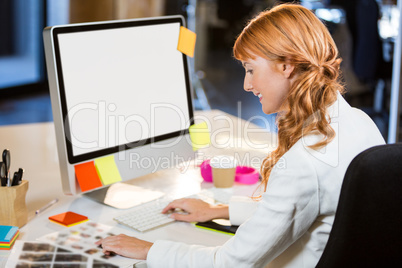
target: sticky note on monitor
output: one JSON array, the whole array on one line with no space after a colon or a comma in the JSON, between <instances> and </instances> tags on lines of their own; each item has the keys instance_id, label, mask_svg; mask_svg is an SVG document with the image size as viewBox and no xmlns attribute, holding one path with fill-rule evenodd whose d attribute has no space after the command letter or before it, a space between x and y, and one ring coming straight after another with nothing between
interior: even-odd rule
<instances>
[{"instance_id":1,"label":"sticky note on monitor","mask_svg":"<svg viewBox=\"0 0 402 268\"><path fill-rule=\"evenodd\" d=\"M193 150L196 151L199 149L209 146L211 143L210 138L210 134L207 123L206 122L202 122L202 123L192 125L189 129L189 132L192 144Z\"/></svg>"},{"instance_id":2,"label":"sticky note on monitor","mask_svg":"<svg viewBox=\"0 0 402 268\"><path fill-rule=\"evenodd\" d=\"M122 180L118 169L115 162L113 154L109 156L104 157L96 159L95 160L95 166L99 176L103 184L104 185L108 185Z\"/></svg>"},{"instance_id":3,"label":"sticky note on monitor","mask_svg":"<svg viewBox=\"0 0 402 268\"><path fill-rule=\"evenodd\" d=\"M102 186L102 184L98 175L97 170L96 170L94 161L84 163L75 165L74 167L77 180L82 192L88 191Z\"/></svg>"},{"instance_id":4,"label":"sticky note on monitor","mask_svg":"<svg viewBox=\"0 0 402 268\"><path fill-rule=\"evenodd\" d=\"M182 26L181 25L180 30L178 45L177 49L188 56L193 57L194 55L195 46L196 40L196 34L190 30Z\"/></svg>"}]
</instances>

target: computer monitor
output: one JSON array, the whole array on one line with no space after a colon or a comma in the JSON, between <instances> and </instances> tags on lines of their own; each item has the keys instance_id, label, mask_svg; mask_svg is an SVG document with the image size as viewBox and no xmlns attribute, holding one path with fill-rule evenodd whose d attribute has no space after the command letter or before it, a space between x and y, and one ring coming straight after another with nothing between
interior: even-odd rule
<instances>
[{"instance_id":1,"label":"computer monitor","mask_svg":"<svg viewBox=\"0 0 402 268\"><path fill-rule=\"evenodd\" d=\"M63 190L65 194L75 195L85 192L97 199L105 195L109 184L102 182L101 186L83 192L77 180L76 171L80 164L91 163L103 158L112 156L122 182L165 168L171 167L195 157L189 136L189 128L193 123L192 91L186 55L177 50L180 28L184 23L183 16L166 16L162 17L73 24L48 27L43 32L50 92Z\"/></svg>"}]
</instances>

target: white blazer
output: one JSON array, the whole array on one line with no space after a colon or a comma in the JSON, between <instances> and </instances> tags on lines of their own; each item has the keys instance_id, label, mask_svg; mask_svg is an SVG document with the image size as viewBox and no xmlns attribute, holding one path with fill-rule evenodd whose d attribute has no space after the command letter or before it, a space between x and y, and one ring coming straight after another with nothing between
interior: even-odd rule
<instances>
[{"instance_id":1,"label":"white blazer","mask_svg":"<svg viewBox=\"0 0 402 268\"><path fill-rule=\"evenodd\" d=\"M299 140L278 162L272 170L268 183L267 190L263 195L261 201L256 203L248 202L246 206L235 200L229 204L230 221L234 224L241 224L235 236L219 247L208 247L192 245L168 241L156 241L149 251L147 258L147 267L284 267L292 267L299 268L315 267L327 242L332 226L344 175L349 164L356 155L366 149L375 145L384 144L384 140L373 121L364 112L351 107L338 93L338 100L327 110L331 125L336 133L335 139L325 147L317 151L308 148L322 138L318 135L308 135ZM250 209L250 205L256 207L255 211Z\"/></svg>"}]
</instances>

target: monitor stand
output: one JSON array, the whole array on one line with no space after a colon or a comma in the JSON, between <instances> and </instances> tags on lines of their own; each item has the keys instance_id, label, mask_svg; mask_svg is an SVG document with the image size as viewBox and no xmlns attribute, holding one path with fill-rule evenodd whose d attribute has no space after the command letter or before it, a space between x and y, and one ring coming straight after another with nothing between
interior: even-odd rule
<instances>
[{"instance_id":1,"label":"monitor stand","mask_svg":"<svg viewBox=\"0 0 402 268\"><path fill-rule=\"evenodd\" d=\"M136 186L130 184L118 182L106 187L89 192L83 194L83 196L105 205L113 207L119 209L127 209L146 202L154 200L164 195L164 193L157 191L149 190Z\"/></svg>"}]
</instances>

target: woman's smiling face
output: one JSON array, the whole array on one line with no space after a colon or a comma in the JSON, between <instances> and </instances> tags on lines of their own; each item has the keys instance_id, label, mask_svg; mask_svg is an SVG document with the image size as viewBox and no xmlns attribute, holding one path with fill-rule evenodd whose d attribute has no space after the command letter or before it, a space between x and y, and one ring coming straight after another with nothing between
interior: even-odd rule
<instances>
[{"instance_id":1,"label":"woman's smiling face","mask_svg":"<svg viewBox=\"0 0 402 268\"><path fill-rule=\"evenodd\" d=\"M262 105L262 109L264 113L269 114L276 113L280 111L282 105L286 99L291 83L291 75L294 67L292 65L281 63L277 63L255 55L255 58L242 61L243 66L246 72L244 80L244 90L252 93L259 98Z\"/></svg>"}]
</instances>

